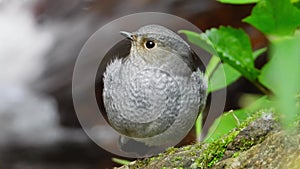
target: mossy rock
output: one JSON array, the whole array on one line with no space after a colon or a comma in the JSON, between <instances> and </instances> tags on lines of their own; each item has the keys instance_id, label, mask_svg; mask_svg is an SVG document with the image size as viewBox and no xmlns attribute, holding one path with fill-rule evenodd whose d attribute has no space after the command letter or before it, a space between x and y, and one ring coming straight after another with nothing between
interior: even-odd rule
<instances>
[{"instance_id":1,"label":"mossy rock","mask_svg":"<svg viewBox=\"0 0 300 169\"><path fill-rule=\"evenodd\" d=\"M280 129L279 124L276 119L274 121L272 110L262 111L255 114L243 123L237 128L232 131L227 135L210 143L199 143L178 148L169 148L166 152L150 158L135 161L117 169L161 169L186 168L191 169L214 168L218 169L223 168L285 168L299 168L300 164L300 134L287 135L285 132Z\"/></svg>"}]
</instances>

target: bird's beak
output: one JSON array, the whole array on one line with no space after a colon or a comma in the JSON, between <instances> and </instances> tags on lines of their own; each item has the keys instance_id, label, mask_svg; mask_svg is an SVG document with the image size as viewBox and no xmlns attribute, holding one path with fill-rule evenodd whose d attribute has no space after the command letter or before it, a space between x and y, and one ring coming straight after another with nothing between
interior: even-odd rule
<instances>
[{"instance_id":1,"label":"bird's beak","mask_svg":"<svg viewBox=\"0 0 300 169\"><path fill-rule=\"evenodd\" d=\"M131 40L134 40L134 35L132 33L124 31L120 31L120 34Z\"/></svg>"}]
</instances>

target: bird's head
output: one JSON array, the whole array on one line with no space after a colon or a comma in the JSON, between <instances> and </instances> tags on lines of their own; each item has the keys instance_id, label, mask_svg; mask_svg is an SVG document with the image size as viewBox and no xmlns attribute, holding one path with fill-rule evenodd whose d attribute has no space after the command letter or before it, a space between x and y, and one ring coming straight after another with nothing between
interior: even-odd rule
<instances>
[{"instance_id":1,"label":"bird's head","mask_svg":"<svg viewBox=\"0 0 300 169\"><path fill-rule=\"evenodd\" d=\"M188 44L178 35L172 31L162 26L156 25L148 25L142 27L135 32L131 32L121 31L120 33L131 41L131 48L130 53L131 51L132 56L141 57L145 60L151 62L160 60L162 61L167 57L175 57L179 58L186 57L190 55L190 48Z\"/></svg>"}]
</instances>

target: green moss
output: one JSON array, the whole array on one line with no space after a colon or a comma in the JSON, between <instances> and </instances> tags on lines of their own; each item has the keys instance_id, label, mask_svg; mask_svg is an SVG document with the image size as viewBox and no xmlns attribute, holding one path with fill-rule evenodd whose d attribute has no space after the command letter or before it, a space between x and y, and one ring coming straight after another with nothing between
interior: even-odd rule
<instances>
[{"instance_id":1,"label":"green moss","mask_svg":"<svg viewBox=\"0 0 300 169\"><path fill-rule=\"evenodd\" d=\"M197 158L192 166L197 166L198 168L202 168L211 167L222 159L229 143L231 143L239 133L240 131L246 127L252 122L261 116L263 112L270 112L270 110L264 111L262 110L254 114L242 123L235 129L229 133L225 136L212 142L208 144L207 148L204 150L202 155ZM246 139L242 147L244 151L245 150L248 149L255 143L252 141L247 141Z\"/></svg>"},{"instance_id":2,"label":"green moss","mask_svg":"<svg viewBox=\"0 0 300 169\"><path fill-rule=\"evenodd\" d=\"M236 152L231 156L234 158L239 156L240 152Z\"/></svg>"},{"instance_id":3,"label":"green moss","mask_svg":"<svg viewBox=\"0 0 300 169\"><path fill-rule=\"evenodd\" d=\"M243 151L247 150L255 144L255 141L252 140L242 139L241 142L242 143L239 148L242 152Z\"/></svg>"},{"instance_id":4,"label":"green moss","mask_svg":"<svg viewBox=\"0 0 300 169\"><path fill-rule=\"evenodd\" d=\"M182 148L186 151L187 151L191 149L191 146L189 145Z\"/></svg>"},{"instance_id":5,"label":"green moss","mask_svg":"<svg viewBox=\"0 0 300 169\"><path fill-rule=\"evenodd\" d=\"M232 132L227 135L227 136L210 143L204 151L202 152L203 154L197 158L196 159L195 161L197 167L200 168L210 167L212 166L221 159L223 158L224 154L227 149L227 145L233 141L233 140L239 132L240 131L232 131Z\"/></svg>"},{"instance_id":6,"label":"green moss","mask_svg":"<svg viewBox=\"0 0 300 169\"><path fill-rule=\"evenodd\" d=\"M160 154L154 157L136 161L133 165L129 165L129 168L143 168L146 166L157 166L155 165L162 166L158 168L163 168L164 165L166 169L175 167L188 168L205 168L214 166L218 162L223 158L228 146L244 128L248 126L252 122L261 116L264 112L270 112L270 110L263 110L255 113L250 117L239 125L239 127L233 130L226 135L209 143L198 143L179 148L172 147L167 149L166 152ZM240 150L245 150L247 149L257 142L251 141L245 139L242 143ZM235 157L239 155L239 151L231 155Z\"/></svg>"},{"instance_id":7,"label":"green moss","mask_svg":"<svg viewBox=\"0 0 300 169\"><path fill-rule=\"evenodd\" d=\"M148 159L143 159L145 160L140 160L134 161L136 162L132 165L130 165L130 168L133 169L137 169L147 165L148 163L149 165L149 163Z\"/></svg>"},{"instance_id":8,"label":"green moss","mask_svg":"<svg viewBox=\"0 0 300 169\"><path fill-rule=\"evenodd\" d=\"M166 150L165 154L170 155L171 155L178 151L178 148L170 147Z\"/></svg>"},{"instance_id":9,"label":"green moss","mask_svg":"<svg viewBox=\"0 0 300 169\"><path fill-rule=\"evenodd\" d=\"M182 160L182 157L177 157L176 156L175 161L179 161Z\"/></svg>"}]
</instances>

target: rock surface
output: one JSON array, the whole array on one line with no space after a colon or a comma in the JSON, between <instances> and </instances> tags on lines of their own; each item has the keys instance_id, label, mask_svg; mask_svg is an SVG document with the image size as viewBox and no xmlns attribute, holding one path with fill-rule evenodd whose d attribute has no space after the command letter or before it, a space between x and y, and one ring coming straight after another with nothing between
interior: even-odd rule
<instances>
[{"instance_id":1,"label":"rock surface","mask_svg":"<svg viewBox=\"0 0 300 169\"><path fill-rule=\"evenodd\" d=\"M261 144L257 144L250 149L244 152L242 152L235 158L230 158L219 162L212 168L221 169L228 169L257 168L264 168L281 169L285 168L290 169L298 169L300 166L300 146L299 148L300 140L300 134L292 136L288 136L284 131L280 131L269 135L266 138Z\"/></svg>"},{"instance_id":2,"label":"rock surface","mask_svg":"<svg viewBox=\"0 0 300 169\"><path fill-rule=\"evenodd\" d=\"M274 169L289 168L299 168L300 164L300 134L289 134L281 129L279 124L272 116L272 114L267 114L263 113L260 117L253 121L245 125L246 127L240 129L238 128L234 130L226 136L211 143L200 143L176 149L169 149L167 152L151 158L133 162L128 165L118 168L120 169L143 168L143 169L166 168L207 168L224 169L261 168L270 168Z\"/></svg>"}]
</instances>

